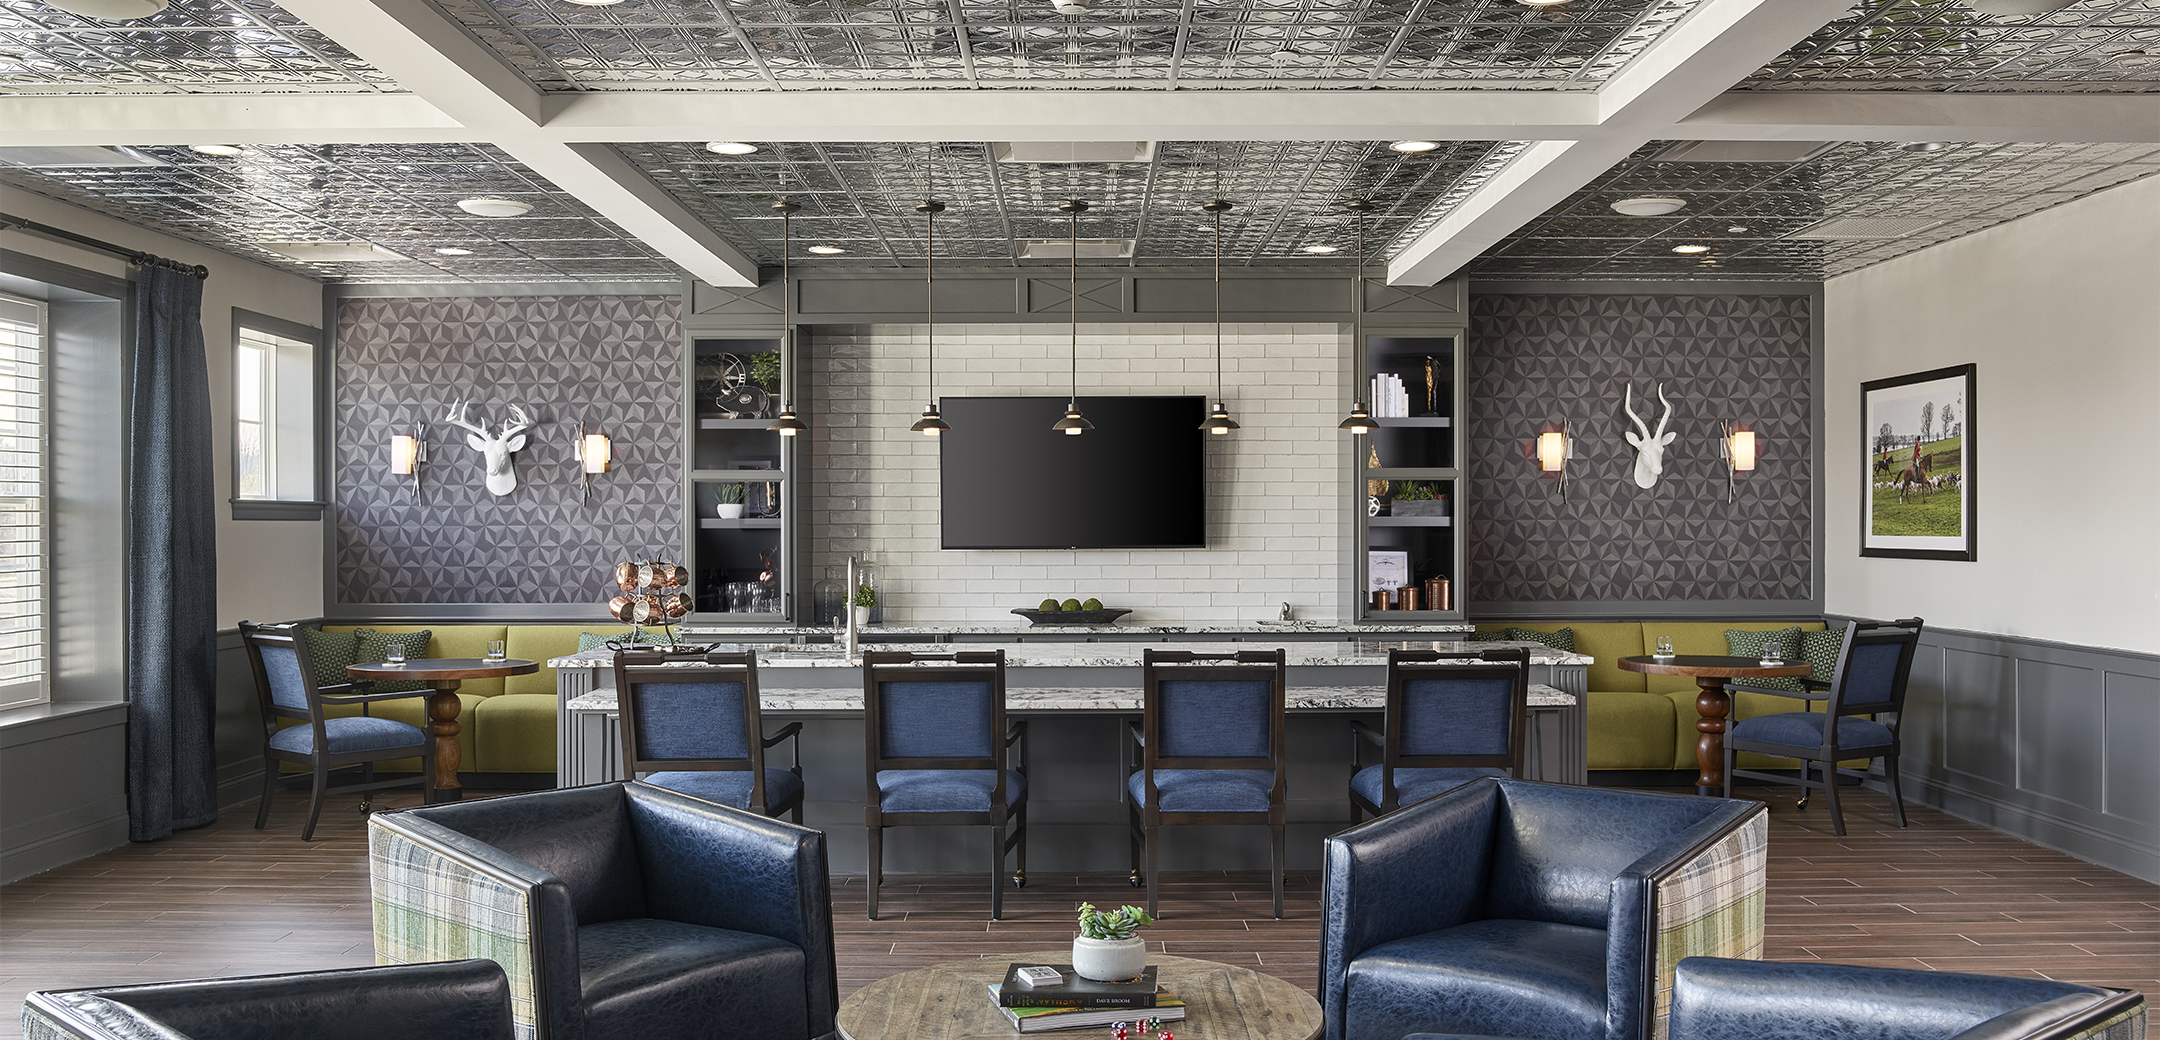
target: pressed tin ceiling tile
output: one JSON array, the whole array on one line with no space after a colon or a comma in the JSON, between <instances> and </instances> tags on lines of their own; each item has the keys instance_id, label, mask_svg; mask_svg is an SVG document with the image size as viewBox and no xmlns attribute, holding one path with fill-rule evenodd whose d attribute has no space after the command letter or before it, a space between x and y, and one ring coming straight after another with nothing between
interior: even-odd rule
<instances>
[{"instance_id":1,"label":"pressed tin ceiling tile","mask_svg":"<svg viewBox=\"0 0 2160 1040\"><path fill-rule=\"evenodd\" d=\"M400 90L387 76L267 0L187 0L149 18L111 22L70 14L33 0L0 0L0 94L372 92Z\"/></svg>"},{"instance_id":2,"label":"pressed tin ceiling tile","mask_svg":"<svg viewBox=\"0 0 2160 1040\"><path fill-rule=\"evenodd\" d=\"M1960 92L2019 91L2068 92L2142 92L2160 90L2160 5L2147 0L2086 0L2055 12L2026 16L1990 16L1976 12L1958 0L1864 0L1846 18L1830 23L1738 86L1750 90L1862 90Z\"/></svg>"}]
</instances>

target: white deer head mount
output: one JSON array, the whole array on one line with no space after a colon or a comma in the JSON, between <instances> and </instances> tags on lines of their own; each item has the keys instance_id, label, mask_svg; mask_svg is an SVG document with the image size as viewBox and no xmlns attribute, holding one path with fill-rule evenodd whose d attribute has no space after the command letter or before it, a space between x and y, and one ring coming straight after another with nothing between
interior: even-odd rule
<instances>
[{"instance_id":1,"label":"white deer head mount","mask_svg":"<svg viewBox=\"0 0 2160 1040\"><path fill-rule=\"evenodd\" d=\"M444 421L468 431L467 444L484 455L486 468L486 486L491 495L508 496L518 485L511 455L527 446L523 431L534 425L534 420L519 406L511 405L511 419L504 423L499 433L491 434L484 425L477 425L468 421L469 402L461 398L452 406Z\"/></svg>"},{"instance_id":2,"label":"white deer head mount","mask_svg":"<svg viewBox=\"0 0 2160 1040\"><path fill-rule=\"evenodd\" d=\"M1665 448L1676 439L1677 434L1666 430L1672 414L1672 407L1663 390L1662 383L1658 384L1657 395L1665 410L1657 423L1656 433L1652 433L1632 408L1632 383L1627 386L1624 408L1636 431L1625 434L1625 440L1637 450L1633 481L1640 487L1646 489L1654 486L1662 472Z\"/></svg>"}]
</instances>

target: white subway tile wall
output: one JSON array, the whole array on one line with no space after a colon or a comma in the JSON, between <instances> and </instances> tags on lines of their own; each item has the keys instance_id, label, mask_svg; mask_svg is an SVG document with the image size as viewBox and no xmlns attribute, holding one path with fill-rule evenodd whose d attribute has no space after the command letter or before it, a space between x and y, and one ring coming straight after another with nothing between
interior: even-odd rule
<instances>
[{"instance_id":1,"label":"white subway tile wall","mask_svg":"<svg viewBox=\"0 0 2160 1040\"><path fill-rule=\"evenodd\" d=\"M1241 430L1208 440L1208 548L1197 550L940 550L938 442L907 430L926 402L926 329L919 325L825 326L817 330L812 364L815 470L810 490L809 563L813 579L852 553L867 554L879 571L888 623L1020 624L1008 611L1050 598L1092 598L1133 611L1124 621L1174 624L1272 619L1287 601L1301 619L1334 620L1340 615L1336 577L1341 540L1349 536L1340 472L1349 439L1334 429L1343 405L1341 366L1350 335L1334 323L1255 324L1223 326L1223 393ZM1213 325L1168 323L1116 326L1116 332L1079 331L1080 396L1214 395ZM938 328L937 391L942 396L1064 396L1070 383L1070 331L1059 325L970 325Z\"/></svg>"}]
</instances>

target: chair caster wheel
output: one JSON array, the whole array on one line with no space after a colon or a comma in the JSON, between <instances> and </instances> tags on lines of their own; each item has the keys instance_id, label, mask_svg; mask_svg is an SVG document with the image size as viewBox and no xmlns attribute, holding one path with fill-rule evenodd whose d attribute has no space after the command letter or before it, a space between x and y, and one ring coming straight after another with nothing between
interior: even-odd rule
<instances>
[{"instance_id":1,"label":"chair caster wheel","mask_svg":"<svg viewBox=\"0 0 2160 1040\"><path fill-rule=\"evenodd\" d=\"M372 796L364 797L359 803L357 811L362 814L369 814L372 810Z\"/></svg>"},{"instance_id":2,"label":"chair caster wheel","mask_svg":"<svg viewBox=\"0 0 2160 1040\"><path fill-rule=\"evenodd\" d=\"M1025 888L1027 881L1025 871L1017 871L1012 875L1011 880L1015 888Z\"/></svg>"},{"instance_id":3,"label":"chair caster wheel","mask_svg":"<svg viewBox=\"0 0 2160 1040\"><path fill-rule=\"evenodd\" d=\"M1801 796L1796 803L1796 809L1804 810L1807 806L1809 801L1809 796Z\"/></svg>"},{"instance_id":4,"label":"chair caster wheel","mask_svg":"<svg viewBox=\"0 0 2160 1040\"><path fill-rule=\"evenodd\" d=\"M1145 881L1140 872L1136 871L1132 871L1128 876L1128 881L1131 886L1137 888L1144 887Z\"/></svg>"}]
</instances>

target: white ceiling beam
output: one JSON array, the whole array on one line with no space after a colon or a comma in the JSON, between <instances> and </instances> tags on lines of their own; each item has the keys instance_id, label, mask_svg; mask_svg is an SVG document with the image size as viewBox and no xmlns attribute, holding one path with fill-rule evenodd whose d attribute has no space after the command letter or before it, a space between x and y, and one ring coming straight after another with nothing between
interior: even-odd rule
<instances>
[{"instance_id":1,"label":"white ceiling beam","mask_svg":"<svg viewBox=\"0 0 2160 1040\"><path fill-rule=\"evenodd\" d=\"M1573 143L1546 142L1530 147L1390 260L1388 280L1391 284L1428 285L1445 278L1531 219L1562 201L1648 141L1670 132L1671 126L1849 9L1849 0L1714 0L1697 8L1608 81L1597 93L1603 132Z\"/></svg>"},{"instance_id":2,"label":"white ceiling beam","mask_svg":"<svg viewBox=\"0 0 2160 1040\"><path fill-rule=\"evenodd\" d=\"M1720 95L1673 127L1672 136L1684 139L1739 140L1774 140L2131 143L2160 143L2160 95L2071 93L2035 94L1989 93L1954 94L1911 92L1731 92Z\"/></svg>"},{"instance_id":3,"label":"white ceiling beam","mask_svg":"<svg viewBox=\"0 0 2160 1040\"><path fill-rule=\"evenodd\" d=\"M427 0L281 0L281 6L396 80L403 87L464 125L471 141L493 144L696 277L718 286L747 287L759 284L758 266L630 164L612 147L556 141L540 130L563 104L542 92L513 67Z\"/></svg>"},{"instance_id":4,"label":"white ceiling beam","mask_svg":"<svg viewBox=\"0 0 2160 1040\"><path fill-rule=\"evenodd\" d=\"M0 146L397 143L471 141L471 130L413 94L373 94L0 96Z\"/></svg>"}]
</instances>

